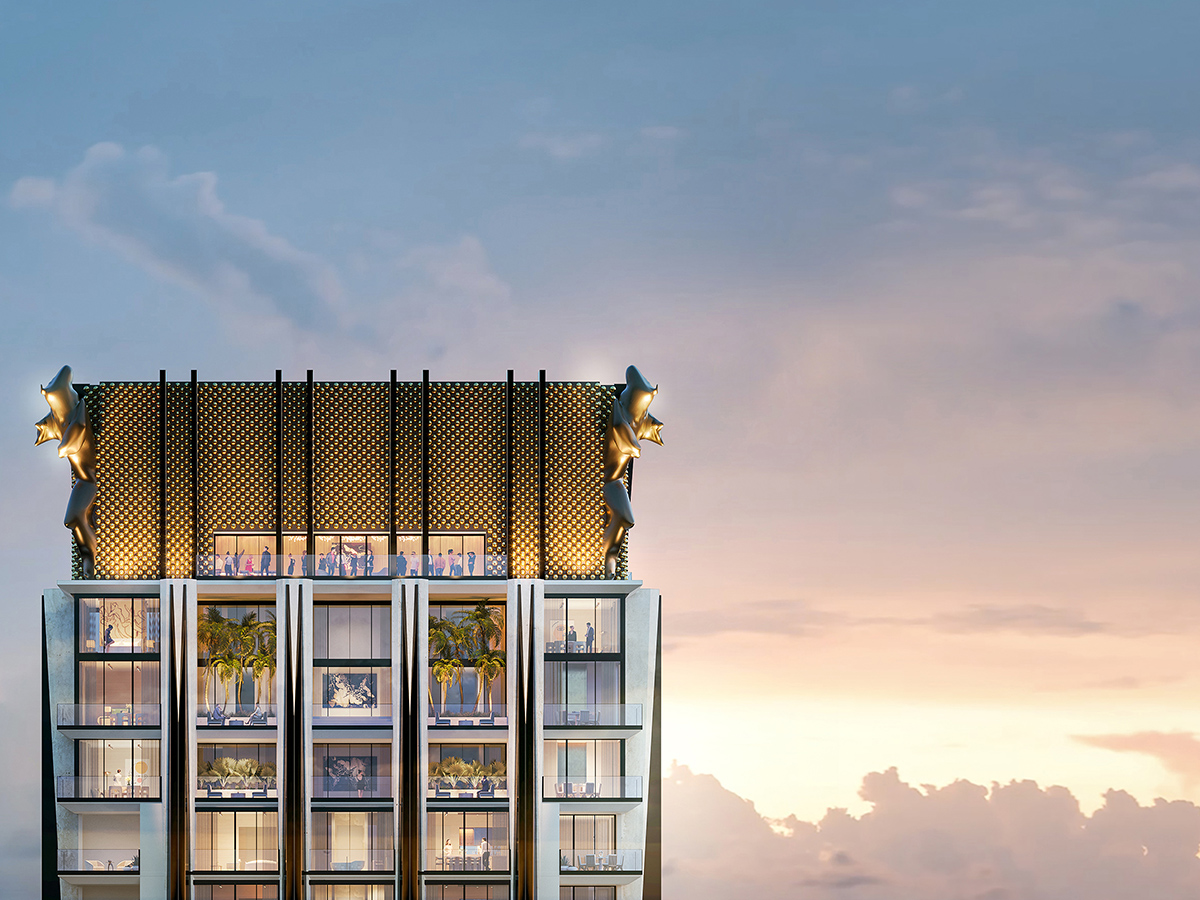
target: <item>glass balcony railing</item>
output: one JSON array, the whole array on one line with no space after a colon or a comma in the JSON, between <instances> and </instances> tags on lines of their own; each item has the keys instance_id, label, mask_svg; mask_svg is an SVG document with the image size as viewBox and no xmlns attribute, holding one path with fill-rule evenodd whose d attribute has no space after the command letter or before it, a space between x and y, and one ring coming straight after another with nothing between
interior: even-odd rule
<instances>
[{"instance_id":1,"label":"glass balcony railing","mask_svg":"<svg viewBox=\"0 0 1200 900\"><path fill-rule=\"evenodd\" d=\"M484 776L451 777L447 776L429 776L427 780L427 797L431 799L485 799L508 798L507 778Z\"/></svg>"},{"instance_id":2,"label":"glass balcony railing","mask_svg":"<svg viewBox=\"0 0 1200 900\"><path fill-rule=\"evenodd\" d=\"M134 874L139 873L140 853L138 847L113 849L59 849L57 855L58 871L63 873Z\"/></svg>"},{"instance_id":3,"label":"glass balcony railing","mask_svg":"<svg viewBox=\"0 0 1200 900\"><path fill-rule=\"evenodd\" d=\"M72 704L60 703L57 707L57 723L59 728L82 727L151 727L156 728L160 726L160 704Z\"/></svg>"},{"instance_id":4,"label":"glass balcony railing","mask_svg":"<svg viewBox=\"0 0 1200 900\"><path fill-rule=\"evenodd\" d=\"M313 849L310 852L311 871L330 872L394 872L395 860L394 851L390 849Z\"/></svg>"},{"instance_id":5,"label":"glass balcony railing","mask_svg":"<svg viewBox=\"0 0 1200 900\"><path fill-rule=\"evenodd\" d=\"M161 799L161 785L159 776L137 776L136 782L130 782L126 779L122 779L122 783L118 783L110 776L75 776L63 775L56 778L56 795L59 800L154 800Z\"/></svg>"},{"instance_id":6,"label":"glass balcony railing","mask_svg":"<svg viewBox=\"0 0 1200 900\"><path fill-rule=\"evenodd\" d=\"M638 728L642 727L642 704L546 704L544 708L544 727L604 726L611 727Z\"/></svg>"},{"instance_id":7,"label":"glass balcony railing","mask_svg":"<svg viewBox=\"0 0 1200 900\"><path fill-rule=\"evenodd\" d=\"M258 554L240 556L208 553L197 554L196 562L198 577L226 579L298 578L345 579L431 578L450 580L508 578L508 561L504 554L478 554L475 559L428 555L423 559L418 553L390 556L383 553L367 556L360 554L290 554L279 560L272 554L269 560Z\"/></svg>"},{"instance_id":8,"label":"glass balcony railing","mask_svg":"<svg viewBox=\"0 0 1200 900\"><path fill-rule=\"evenodd\" d=\"M434 726L468 727L473 726L508 726L506 705L494 703L480 708L471 703L463 704L453 703L439 704L427 707L428 724Z\"/></svg>"},{"instance_id":9,"label":"glass balcony railing","mask_svg":"<svg viewBox=\"0 0 1200 900\"><path fill-rule=\"evenodd\" d=\"M587 776L594 780L588 780L583 776L568 778L560 776L543 776L543 799L559 801L602 799L625 800L642 800L642 776Z\"/></svg>"},{"instance_id":10,"label":"glass balcony railing","mask_svg":"<svg viewBox=\"0 0 1200 900\"><path fill-rule=\"evenodd\" d=\"M509 870L509 861L507 847L499 846L488 850L486 862L479 844L457 847L453 847L449 853L445 853L444 848L430 848L426 850L426 867L428 871L480 872L485 871L504 872Z\"/></svg>"},{"instance_id":11,"label":"glass balcony railing","mask_svg":"<svg viewBox=\"0 0 1200 900\"><path fill-rule=\"evenodd\" d=\"M560 852L560 873L587 872L641 872L643 868L643 851L639 849L601 849L588 852L565 849Z\"/></svg>"},{"instance_id":12,"label":"glass balcony railing","mask_svg":"<svg viewBox=\"0 0 1200 900\"><path fill-rule=\"evenodd\" d=\"M392 797L392 779L387 777L365 777L357 778L351 775L318 775L313 778L312 799L354 799L359 798L384 799Z\"/></svg>"},{"instance_id":13,"label":"glass balcony railing","mask_svg":"<svg viewBox=\"0 0 1200 900\"><path fill-rule=\"evenodd\" d=\"M390 725L392 721L392 707L390 703L367 707L328 707L321 705L313 705L312 709L313 725L320 727L333 727L352 728L364 726L382 726Z\"/></svg>"},{"instance_id":14,"label":"glass balcony railing","mask_svg":"<svg viewBox=\"0 0 1200 900\"><path fill-rule=\"evenodd\" d=\"M196 785L196 798L201 799L274 799L278 797L276 777L224 778L217 776L202 775L198 777Z\"/></svg>"},{"instance_id":15,"label":"glass balcony railing","mask_svg":"<svg viewBox=\"0 0 1200 900\"><path fill-rule=\"evenodd\" d=\"M217 704L210 707L201 706L197 714L197 725L208 727L263 727L272 728L277 726L277 706L273 704L260 704L252 709L249 703L240 708L234 706L232 701L223 709Z\"/></svg>"}]
</instances>

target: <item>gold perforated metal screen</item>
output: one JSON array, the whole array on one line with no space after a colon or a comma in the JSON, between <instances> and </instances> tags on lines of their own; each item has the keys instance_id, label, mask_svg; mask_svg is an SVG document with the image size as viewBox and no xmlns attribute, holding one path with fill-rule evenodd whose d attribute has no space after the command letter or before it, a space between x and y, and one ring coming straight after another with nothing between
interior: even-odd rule
<instances>
[{"instance_id":1,"label":"gold perforated metal screen","mask_svg":"<svg viewBox=\"0 0 1200 900\"><path fill-rule=\"evenodd\" d=\"M398 531L412 533L421 531L421 383L402 382L397 384L396 409L397 423L396 446L396 526Z\"/></svg>"},{"instance_id":2,"label":"gold perforated metal screen","mask_svg":"<svg viewBox=\"0 0 1200 900\"><path fill-rule=\"evenodd\" d=\"M166 532L167 546L166 577L180 578L191 577L195 550L192 545L191 446L191 383L167 383L167 405L166 502L167 524Z\"/></svg>"},{"instance_id":3,"label":"gold perforated metal screen","mask_svg":"<svg viewBox=\"0 0 1200 900\"><path fill-rule=\"evenodd\" d=\"M306 417L306 383L283 383L283 448L282 471L282 510L283 528L284 532L303 533L307 531L305 441Z\"/></svg>"},{"instance_id":4,"label":"gold perforated metal screen","mask_svg":"<svg viewBox=\"0 0 1200 900\"><path fill-rule=\"evenodd\" d=\"M352 532L359 531L386 532L388 524L387 504L388 478L388 384L319 383L314 385L315 432L314 447L314 528L318 531Z\"/></svg>"},{"instance_id":5,"label":"gold perforated metal screen","mask_svg":"<svg viewBox=\"0 0 1200 900\"><path fill-rule=\"evenodd\" d=\"M505 529L505 385L496 383L437 383L430 386L430 530L444 532L484 532L488 575L504 575Z\"/></svg>"},{"instance_id":6,"label":"gold perforated metal screen","mask_svg":"<svg viewBox=\"0 0 1200 900\"><path fill-rule=\"evenodd\" d=\"M546 388L546 414L547 578L555 579L604 578L601 538L606 524L606 511L603 499L603 444L607 422L604 411L612 405L613 388L592 383L551 383Z\"/></svg>"},{"instance_id":7,"label":"gold perforated metal screen","mask_svg":"<svg viewBox=\"0 0 1200 900\"><path fill-rule=\"evenodd\" d=\"M212 551L214 532L273 532L275 527L275 385L271 383L204 383L199 388L199 540L202 560ZM200 575L213 574L201 568Z\"/></svg>"},{"instance_id":8,"label":"gold perforated metal screen","mask_svg":"<svg viewBox=\"0 0 1200 900\"><path fill-rule=\"evenodd\" d=\"M536 578L540 575L539 545L539 524L538 383L520 382L514 385L513 486L513 532L510 577L521 578Z\"/></svg>"},{"instance_id":9,"label":"gold perforated metal screen","mask_svg":"<svg viewBox=\"0 0 1200 900\"><path fill-rule=\"evenodd\" d=\"M97 470L96 530L98 547L95 570L97 577L113 579L158 579L159 527L158 490L159 438L158 434L159 388L157 383L105 383L88 390L88 410L96 440Z\"/></svg>"},{"instance_id":10,"label":"gold perforated metal screen","mask_svg":"<svg viewBox=\"0 0 1200 900\"><path fill-rule=\"evenodd\" d=\"M488 576L539 577L539 522L538 382L517 382L513 387L512 560L506 561L506 384L498 382L431 383L429 432L430 528L431 533L484 533ZM275 530L276 414L275 383L200 383L198 390L198 536L192 543L191 391L188 382L171 382L167 388L166 504L167 575L187 578L198 556L200 576L210 575L215 532L270 533ZM97 504L97 578L156 578L158 573L158 383L80 385L96 434L99 482ZM546 384L546 568L549 579L603 578L601 542L606 516L601 490L603 439L615 388L591 383ZM314 384L314 530L337 533L385 532L388 525L388 382ZM396 385L395 510L397 532L421 532L421 383L401 382ZM308 526L305 492L305 383L283 384L281 470L283 531L302 534ZM623 551L618 574L627 572ZM72 574L80 576L76 553Z\"/></svg>"}]
</instances>

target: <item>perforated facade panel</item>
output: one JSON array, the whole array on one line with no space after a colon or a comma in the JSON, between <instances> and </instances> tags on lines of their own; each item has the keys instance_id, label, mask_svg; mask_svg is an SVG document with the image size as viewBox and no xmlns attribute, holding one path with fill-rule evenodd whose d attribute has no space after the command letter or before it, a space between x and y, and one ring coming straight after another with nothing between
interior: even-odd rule
<instances>
[{"instance_id":1,"label":"perforated facade panel","mask_svg":"<svg viewBox=\"0 0 1200 900\"><path fill-rule=\"evenodd\" d=\"M388 384L319 383L314 385L315 434L314 447L314 528L320 532L386 532L388 525L387 503L388 479Z\"/></svg>"}]
</instances>

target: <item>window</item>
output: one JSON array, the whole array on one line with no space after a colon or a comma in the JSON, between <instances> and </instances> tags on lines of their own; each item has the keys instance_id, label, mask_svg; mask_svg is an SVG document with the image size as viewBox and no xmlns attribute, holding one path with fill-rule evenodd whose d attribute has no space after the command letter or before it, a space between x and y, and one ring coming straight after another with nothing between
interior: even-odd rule
<instances>
[{"instance_id":1,"label":"window","mask_svg":"<svg viewBox=\"0 0 1200 900\"><path fill-rule=\"evenodd\" d=\"M390 665L376 666L319 665L313 667L313 714L316 724L332 724L336 721L354 719L356 725L377 725L390 724L392 687L391 680L392 671Z\"/></svg>"},{"instance_id":2,"label":"window","mask_svg":"<svg viewBox=\"0 0 1200 900\"><path fill-rule=\"evenodd\" d=\"M596 857L605 857L616 852L616 815L560 815L560 863L562 868L596 868Z\"/></svg>"},{"instance_id":3,"label":"window","mask_svg":"<svg viewBox=\"0 0 1200 900\"><path fill-rule=\"evenodd\" d=\"M509 887L507 883L499 884L474 883L468 884L449 884L426 883L424 896L425 900L509 900Z\"/></svg>"},{"instance_id":4,"label":"window","mask_svg":"<svg viewBox=\"0 0 1200 900\"><path fill-rule=\"evenodd\" d=\"M544 743L544 796L549 799L641 798L641 776L626 777L622 776L622 740L551 740Z\"/></svg>"},{"instance_id":5,"label":"window","mask_svg":"<svg viewBox=\"0 0 1200 900\"><path fill-rule=\"evenodd\" d=\"M560 886L560 900L616 900L616 888L612 886Z\"/></svg>"},{"instance_id":6,"label":"window","mask_svg":"<svg viewBox=\"0 0 1200 900\"><path fill-rule=\"evenodd\" d=\"M314 608L314 658L321 659L388 660L391 656L391 630L390 607L386 605L339 605L319 605Z\"/></svg>"},{"instance_id":7,"label":"window","mask_svg":"<svg viewBox=\"0 0 1200 900\"><path fill-rule=\"evenodd\" d=\"M320 577L388 577L388 540L385 534L319 534L314 537L315 560L314 573Z\"/></svg>"},{"instance_id":8,"label":"window","mask_svg":"<svg viewBox=\"0 0 1200 900\"><path fill-rule=\"evenodd\" d=\"M433 704L429 712L434 725L451 725L450 717L478 719L483 724L496 724L496 717L505 717L505 626L503 606L480 600L474 603L431 605L428 623L428 636L430 656L429 681Z\"/></svg>"},{"instance_id":9,"label":"window","mask_svg":"<svg viewBox=\"0 0 1200 900\"><path fill-rule=\"evenodd\" d=\"M621 652L621 631L620 598L612 597L587 598L575 597L546 597L545 602L545 652L549 654L580 653L592 654Z\"/></svg>"},{"instance_id":10,"label":"window","mask_svg":"<svg viewBox=\"0 0 1200 900\"><path fill-rule=\"evenodd\" d=\"M76 695L79 708L74 723L84 725L158 726L159 722L160 682L160 663L156 660L111 660L83 660L79 661Z\"/></svg>"},{"instance_id":11,"label":"window","mask_svg":"<svg viewBox=\"0 0 1200 900\"><path fill-rule=\"evenodd\" d=\"M331 811L313 810L312 815L311 864L314 871L362 871L385 872L395 869L392 817L391 811Z\"/></svg>"},{"instance_id":12,"label":"window","mask_svg":"<svg viewBox=\"0 0 1200 900\"><path fill-rule=\"evenodd\" d=\"M197 749L197 797L237 799L277 797L276 744L198 744Z\"/></svg>"},{"instance_id":13,"label":"window","mask_svg":"<svg viewBox=\"0 0 1200 900\"><path fill-rule=\"evenodd\" d=\"M276 546L276 537L274 533L254 534L218 534L214 536L214 553L212 570L203 573L223 577L272 577L278 574L278 562Z\"/></svg>"},{"instance_id":14,"label":"window","mask_svg":"<svg viewBox=\"0 0 1200 900\"><path fill-rule=\"evenodd\" d=\"M229 884L195 884L193 890L193 897L197 900L278 900L278 882L263 884L251 884L247 883Z\"/></svg>"},{"instance_id":15,"label":"window","mask_svg":"<svg viewBox=\"0 0 1200 900\"><path fill-rule=\"evenodd\" d=\"M235 811L196 811L196 824L194 870L201 871L276 871L278 867L278 835L277 816L275 812L239 810Z\"/></svg>"},{"instance_id":16,"label":"window","mask_svg":"<svg viewBox=\"0 0 1200 900\"><path fill-rule=\"evenodd\" d=\"M160 740L93 740L76 740L76 767L77 797L119 799L158 798L160 794L159 774Z\"/></svg>"},{"instance_id":17,"label":"window","mask_svg":"<svg viewBox=\"0 0 1200 900\"><path fill-rule=\"evenodd\" d=\"M159 597L80 597L78 603L79 616L77 649L80 654L105 653L139 654L159 652L161 627L159 611Z\"/></svg>"},{"instance_id":18,"label":"window","mask_svg":"<svg viewBox=\"0 0 1200 900\"><path fill-rule=\"evenodd\" d=\"M616 661L583 662L579 661L548 661L544 663L545 679L544 694L547 707L562 706L572 709L586 709L592 707L618 705L621 701L621 663Z\"/></svg>"},{"instance_id":19,"label":"window","mask_svg":"<svg viewBox=\"0 0 1200 900\"><path fill-rule=\"evenodd\" d=\"M429 744L429 764L428 797L442 799L461 798L484 799L508 796L506 765L506 744Z\"/></svg>"},{"instance_id":20,"label":"window","mask_svg":"<svg viewBox=\"0 0 1200 900\"><path fill-rule=\"evenodd\" d=\"M427 823L426 869L433 871L507 871L509 867L508 858L508 816L506 812L429 812Z\"/></svg>"},{"instance_id":21,"label":"window","mask_svg":"<svg viewBox=\"0 0 1200 900\"><path fill-rule=\"evenodd\" d=\"M429 537L429 553L424 566L424 574L429 577L470 577L503 576L506 572L503 557L498 555L486 556L485 551L486 536L482 533L431 533ZM400 577L421 575L421 535L417 533L397 533L397 570Z\"/></svg>"},{"instance_id":22,"label":"window","mask_svg":"<svg viewBox=\"0 0 1200 900\"><path fill-rule=\"evenodd\" d=\"M277 638L274 605L233 605L199 604L196 632L198 661L197 682L197 724L209 726L232 725L275 726L274 682L277 664Z\"/></svg>"},{"instance_id":23,"label":"window","mask_svg":"<svg viewBox=\"0 0 1200 900\"><path fill-rule=\"evenodd\" d=\"M311 900L393 900L393 884L358 884L311 884Z\"/></svg>"},{"instance_id":24,"label":"window","mask_svg":"<svg viewBox=\"0 0 1200 900\"><path fill-rule=\"evenodd\" d=\"M313 798L391 797L391 744L379 744L314 744L313 771L314 775Z\"/></svg>"}]
</instances>

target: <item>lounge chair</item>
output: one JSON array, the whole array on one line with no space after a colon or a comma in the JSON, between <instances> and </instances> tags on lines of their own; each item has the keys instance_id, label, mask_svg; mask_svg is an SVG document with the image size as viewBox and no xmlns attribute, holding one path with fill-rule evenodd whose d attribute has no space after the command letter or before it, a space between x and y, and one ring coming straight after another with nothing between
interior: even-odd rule
<instances>
[{"instance_id":1,"label":"lounge chair","mask_svg":"<svg viewBox=\"0 0 1200 900\"><path fill-rule=\"evenodd\" d=\"M116 870L135 870L136 868L134 861L131 857L130 859L119 861L116 865Z\"/></svg>"},{"instance_id":2,"label":"lounge chair","mask_svg":"<svg viewBox=\"0 0 1200 900\"><path fill-rule=\"evenodd\" d=\"M99 860L90 859L86 859L85 864L93 871L104 871L106 868L105 863Z\"/></svg>"}]
</instances>

